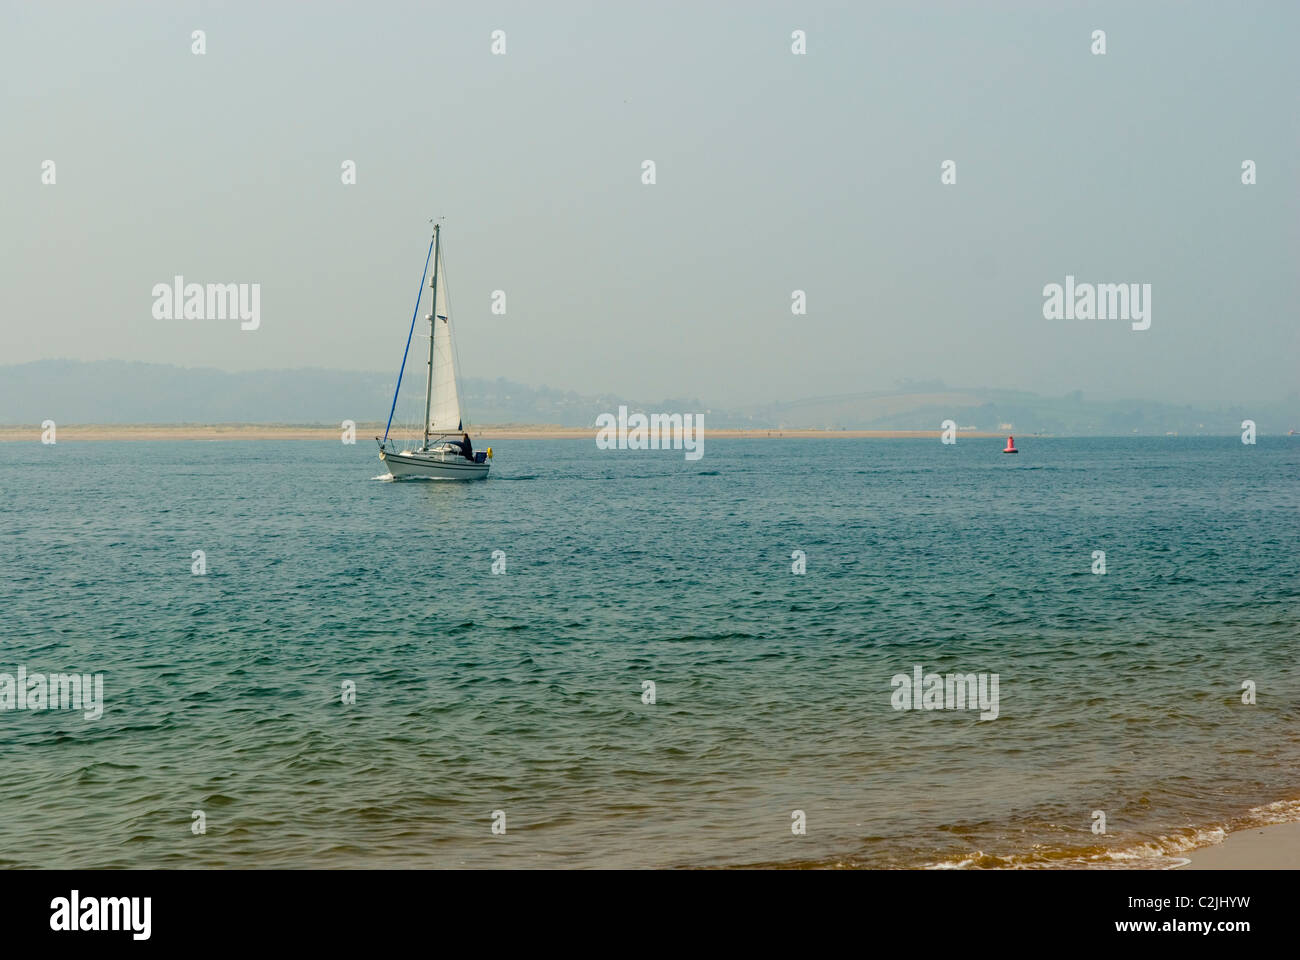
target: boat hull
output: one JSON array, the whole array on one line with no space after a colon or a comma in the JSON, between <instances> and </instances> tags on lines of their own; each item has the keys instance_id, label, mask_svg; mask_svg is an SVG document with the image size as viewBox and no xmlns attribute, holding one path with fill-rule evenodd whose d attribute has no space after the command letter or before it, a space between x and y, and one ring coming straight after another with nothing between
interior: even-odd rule
<instances>
[{"instance_id":1,"label":"boat hull","mask_svg":"<svg viewBox=\"0 0 1300 960\"><path fill-rule=\"evenodd\" d=\"M487 478L491 466L488 462L481 463L472 462L457 454L436 453L424 454L408 452L398 453L384 451L380 453L380 458L388 467L390 475L396 479L480 480Z\"/></svg>"}]
</instances>

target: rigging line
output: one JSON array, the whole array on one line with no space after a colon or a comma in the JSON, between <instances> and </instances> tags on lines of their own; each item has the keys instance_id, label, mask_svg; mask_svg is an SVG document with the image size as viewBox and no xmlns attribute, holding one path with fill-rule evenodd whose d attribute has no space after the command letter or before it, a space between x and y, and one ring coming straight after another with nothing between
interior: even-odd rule
<instances>
[{"instance_id":1,"label":"rigging line","mask_svg":"<svg viewBox=\"0 0 1300 960\"><path fill-rule=\"evenodd\" d=\"M422 274L415 307L401 367L385 432L384 441L387 441L400 389L401 382L412 336L422 294L424 278L427 274L429 261L432 254L436 236L435 232L435 238L431 240L428 252L426 256L426 263Z\"/></svg>"}]
</instances>

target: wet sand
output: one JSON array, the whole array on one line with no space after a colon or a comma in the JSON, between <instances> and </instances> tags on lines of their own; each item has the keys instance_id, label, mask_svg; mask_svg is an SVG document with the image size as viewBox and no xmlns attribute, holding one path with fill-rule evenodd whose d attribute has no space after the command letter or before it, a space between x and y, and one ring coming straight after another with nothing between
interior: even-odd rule
<instances>
[{"instance_id":1,"label":"wet sand","mask_svg":"<svg viewBox=\"0 0 1300 960\"><path fill-rule=\"evenodd\" d=\"M1178 868L1185 870L1300 869L1300 823L1283 823L1237 831L1229 834L1222 843L1192 851L1186 855L1189 863Z\"/></svg>"}]
</instances>

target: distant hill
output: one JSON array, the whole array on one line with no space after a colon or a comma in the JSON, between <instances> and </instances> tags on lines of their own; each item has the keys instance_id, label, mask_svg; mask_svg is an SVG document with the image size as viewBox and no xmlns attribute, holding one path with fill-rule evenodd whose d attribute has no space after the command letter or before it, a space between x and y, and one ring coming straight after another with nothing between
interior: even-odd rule
<instances>
[{"instance_id":1,"label":"distant hill","mask_svg":"<svg viewBox=\"0 0 1300 960\"><path fill-rule=\"evenodd\" d=\"M350 418L359 422L383 420L388 411L394 386L392 374L314 369L233 372L138 362L49 360L0 367L0 424L36 424L48 418L60 423L276 423L327 424ZM463 404L475 424L519 423L589 426L598 414L630 401L612 396L585 396L544 387L536 388L504 380L462 380ZM704 411L699 400L675 400L654 409Z\"/></svg>"},{"instance_id":2,"label":"distant hill","mask_svg":"<svg viewBox=\"0 0 1300 960\"><path fill-rule=\"evenodd\" d=\"M1290 428L1300 429L1300 394L1292 393L1286 400L1256 408L1233 407L1219 410L1133 399L1087 399L1078 391L1063 397L1048 397L1026 392L980 388L947 388L940 384L905 384L898 390L815 398L770 405L755 411L755 417L787 427L820 427L852 429L900 429L935 426L947 419L954 419L960 428L973 427L981 431L1057 435L1162 435L1166 433L1216 435L1238 433L1243 419L1253 419L1262 433L1286 433Z\"/></svg>"},{"instance_id":3,"label":"distant hill","mask_svg":"<svg viewBox=\"0 0 1300 960\"><path fill-rule=\"evenodd\" d=\"M611 395L585 395L503 380L463 380L464 403L475 424L551 424L574 427L592 426L597 415L627 404L632 410L707 413L706 425L716 428L938 429L946 418L981 431L1075 435L1229 434L1239 432L1242 419L1255 419L1261 434L1277 434L1300 428L1300 392L1261 408L1204 409L1133 399L1086 399L1079 391L1062 397L980 388L951 388L935 382L905 382L894 389L777 402L745 410L721 410L691 398L669 398L653 403ZM0 424L36 424L48 418L60 423L280 423L319 424L383 420L392 397L393 381L375 373L318 369L272 370L239 373L138 362L49 360L0 367Z\"/></svg>"}]
</instances>

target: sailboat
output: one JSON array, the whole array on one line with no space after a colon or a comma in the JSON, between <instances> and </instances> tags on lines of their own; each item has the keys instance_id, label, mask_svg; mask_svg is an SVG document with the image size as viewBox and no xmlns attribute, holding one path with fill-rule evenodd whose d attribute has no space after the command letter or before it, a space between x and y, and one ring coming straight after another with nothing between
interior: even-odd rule
<instances>
[{"instance_id":1,"label":"sailboat","mask_svg":"<svg viewBox=\"0 0 1300 960\"><path fill-rule=\"evenodd\" d=\"M440 238L440 224L435 224L395 392L384 436L376 439L380 447L379 458L386 464L393 479L419 478L457 480L485 479L488 475L492 456L491 448L467 458L461 444L463 427L448 298ZM429 340L422 438L418 446L400 448L390 433L423 290L430 262L434 265L429 285L433 302L428 316Z\"/></svg>"}]
</instances>

